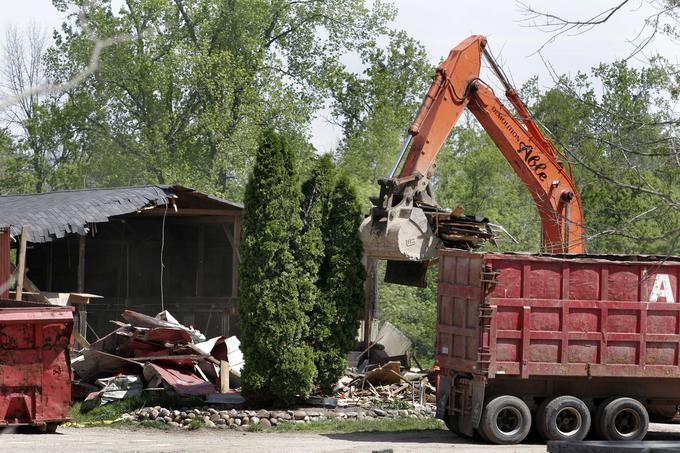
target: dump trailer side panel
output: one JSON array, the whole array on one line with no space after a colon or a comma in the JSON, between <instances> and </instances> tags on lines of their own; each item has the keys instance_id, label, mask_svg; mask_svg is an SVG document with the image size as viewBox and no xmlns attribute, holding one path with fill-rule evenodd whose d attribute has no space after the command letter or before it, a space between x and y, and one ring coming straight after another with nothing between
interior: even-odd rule
<instances>
[{"instance_id":1,"label":"dump trailer side panel","mask_svg":"<svg viewBox=\"0 0 680 453\"><path fill-rule=\"evenodd\" d=\"M48 306L25 308L26 303L0 300L0 426L15 425L30 425L49 428L68 419L68 412L71 402L71 374L68 350L71 339L73 320L71 307L56 307Z\"/></svg>"},{"instance_id":2,"label":"dump trailer side panel","mask_svg":"<svg viewBox=\"0 0 680 453\"><path fill-rule=\"evenodd\" d=\"M479 422L478 411L491 396L509 394L523 399L532 410L547 396L564 393L580 395L593 405L610 395L629 394L648 404L654 400L680 401L680 309L679 300L680 260L673 258L602 256L544 256L524 254L476 253L445 249L440 252L438 300L437 361L441 369L440 387L450 386L439 398L439 413L447 413L457 420L459 431L469 435Z\"/></svg>"}]
</instances>

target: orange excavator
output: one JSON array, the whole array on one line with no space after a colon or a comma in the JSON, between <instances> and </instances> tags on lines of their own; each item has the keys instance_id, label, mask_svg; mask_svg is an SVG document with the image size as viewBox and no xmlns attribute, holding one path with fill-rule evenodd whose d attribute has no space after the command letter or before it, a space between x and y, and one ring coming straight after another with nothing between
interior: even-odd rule
<instances>
[{"instance_id":1,"label":"orange excavator","mask_svg":"<svg viewBox=\"0 0 680 453\"><path fill-rule=\"evenodd\" d=\"M379 259L388 260L386 281L423 287L428 262L436 258L438 249L444 246L475 248L492 236L488 223L438 206L434 199L431 182L436 168L435 159L456 122L466 108L474 115L529 190L538 208L542 227L542 251L555 254L584 253L584 218L579 195L573 182L570 164L550 140L545 137L525 105L487 49L485 37L477 35L468 38L451 50L448 57L437 70L432 84L409 131L400 153L388 177L380 180L380 196L374 199L370 214L361 225L360 232L366 254ZM479 78L482 56L486 59L490 67L505 88L505 95L516 111L517 117L501 102L491 88ZM399 175L394 177L405 156Z\"/></svg>"}]
</instances>

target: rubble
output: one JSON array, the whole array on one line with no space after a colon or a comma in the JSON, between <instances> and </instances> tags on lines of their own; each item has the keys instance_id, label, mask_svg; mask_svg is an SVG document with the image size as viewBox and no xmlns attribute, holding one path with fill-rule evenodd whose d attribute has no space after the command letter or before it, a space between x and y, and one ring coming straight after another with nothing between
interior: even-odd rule
<instances>
[{"instance_id":1,"label":"rubble","mask_svg":"<svg viewBox=\"0 0 680 453\"><path fill-rule=\"evenodd\" d=\"M180 324L170 313L164 311L153 317L125 309L122 316L129 324L112 321L119 328L79 351L72 361L72 367L78 379L75 385L87 394L85 410L114 400L140 395L143 389L170 390L180 396L209 396L221 393L230 395L222 400L231 404L242 404L242 398L229 388L229 381L234 388L240 385L240 371L243 366L243 357L239 349L240 343L237 337L226 338L221 336L206 340L205 336L197 330ZM221 379L223 370L231 375L232 379ZM98 384L101 389L94 391L91 384Z\"/></svg>"}]
</instances>

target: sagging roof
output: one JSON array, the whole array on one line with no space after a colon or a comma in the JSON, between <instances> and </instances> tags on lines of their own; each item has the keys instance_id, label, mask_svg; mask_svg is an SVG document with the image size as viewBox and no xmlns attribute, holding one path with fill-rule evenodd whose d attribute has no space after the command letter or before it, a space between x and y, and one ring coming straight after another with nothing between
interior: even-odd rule
<instances>
[{"instance_id":1,"label":"sagging roof","mask_svg":"<svg viewBox=\"0 0 680 453\"><path fill-rule=\"evenodd\" d=\"M214 208L233 210L242 210L243 204L221 199L178 185L148 185L144 186L60 191L35 194L0 196L0 225L10 225L14 236L19 234L23 224L28 226L28 241L36 243L48 242L71 233L85 235L89 230L89 224L109 221L110 217L134 213L146 209L168 204L170 199L193 198Z\"/></svg>"}]
</instances>

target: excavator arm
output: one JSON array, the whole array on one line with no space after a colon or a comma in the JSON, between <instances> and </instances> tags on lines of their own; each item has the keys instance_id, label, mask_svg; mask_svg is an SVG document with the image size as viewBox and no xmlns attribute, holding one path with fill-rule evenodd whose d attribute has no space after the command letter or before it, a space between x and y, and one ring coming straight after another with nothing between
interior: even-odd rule
<instances>
[{"instance_id":1,"label":"excavator arm","mask_svg":"<svg viewBox=\"0 0 680 453\"><path fill-rule=\"evenodd\" d=\"M549 253L584 253L583 216L579 195L572 180L569 163L561 159L554 145L542 133L530 113L491 56L485 49L487 40L482 36L471 36L453 49L437 71L434 80L411 127L406 141L388 177L380 180L381 192L360 231L366 253L371 256L392 261L408 261L425 262L435 258L437 250L444 245L450 245L452 237L463 239L453 245L466 246L466 219L438 206L434 200L430 182L435 172L437 155L460 116L466 108L474 115L529 190L539 211L542 228L542 250ZM482 57L485 57L506 89L505 95L515 108L519 118L509 111L489 87L479 77ZM406 155L400 174L395 175Z\"/></svg>"}]
</instances>

